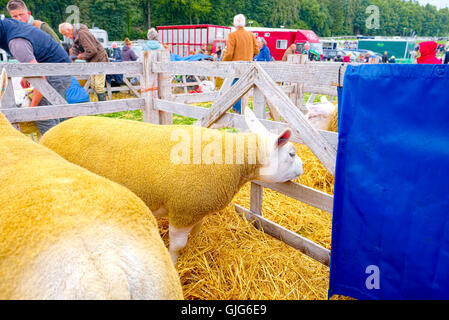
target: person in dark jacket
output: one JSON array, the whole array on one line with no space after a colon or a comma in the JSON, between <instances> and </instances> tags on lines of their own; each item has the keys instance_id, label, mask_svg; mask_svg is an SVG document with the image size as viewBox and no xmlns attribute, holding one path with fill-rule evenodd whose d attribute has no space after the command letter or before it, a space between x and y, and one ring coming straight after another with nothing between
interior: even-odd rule
<instances>
[{"instance_id":1,"label":"person in dark jacket","mask_svg":"<svg viewBox=\"0 0 449 320\"><path fill-rule=\"evenodd\" d=\"M269 49L267 46L266 40L262 37L258 37L256 40L256 42L260 50L258 55L255 56L253 60L256 61L271 61L271 54Z\"/></svg>"},{"instance_id":2,"label":"person in dark jacket","mask_svg":"<svg viewBox=\"0 0 449 320\"><path fill-rule=\"evenodd\" d=\"M124 42L124 45L122 49L122 60L123 62L130 61L137 61L138 59L138 57L132 49L132 44L131 42L127 37Z\"/></svg>"},{"instance_id":3,"label":"person in dark jacket","mask_svg":"<svg viewBox=\"0 0 449 320\"><path fill-rule=\"evenodd\" d=\"M383 56L382 57L382 63L388 63L389 61L388 53L389 52L385 51Z\"/></svg>"},{"instance_id":4,"label":"person in dark jacket","mask_svg":"<svg viewBox=\"0 0 449 320\"><path fill-rule=\"evenodd\" d=\"M444 64L449 64L449 48L448 51L446 51L444 59Z\"/></svg>"},{"instance_id":5,"label":"person in dark jacket","mask_svg":"<svg viewBox=\"0 0 449 320\"><path fill-rule=\"evenodd\" d=\"M71 59L59 43L54 40L50 35L33 26L14 19L0 19L0 49L4 50L9 54L22 63L70 63ZM70 85L72 76L48 76L43 78L64 98L66 98L66 92ZM37 126L42 135L51 128L59 123L60 119L51 119L53 120L36 121ZM50 105L50 102L35 89L30 107ZM22 80L22 86L29 87L27 81Z\"/></svg>"},{"instance_id":6,"label":"person in dark jacket","mask_svg":"<svg viewBox=\"0 0 449 320\"><path fill-rule=\"evenodd\" d=\"M113 42L111 46L112 46L113 51L112 58L115 62L119 62L122 61L121 52L121 50L118 46L116 42Z\"/></svg>"},{"instance_id":7,"label":"person in dark jacket","mask_svg":"<svg viewBox=\"0 0 449 320\"><path fill-rule=\"evenodd\" d=\"M59 27L60 33L73 40L73 45L70 51L72 57L88 62L110 62L106 51L100 43L89 30L86 25L78 25L75 27L69 23L62 23ZM106 75L93 75L91 78L91 86L97 94L99 101L106 101L105 86Z\"/></svg>"}]
</instances>

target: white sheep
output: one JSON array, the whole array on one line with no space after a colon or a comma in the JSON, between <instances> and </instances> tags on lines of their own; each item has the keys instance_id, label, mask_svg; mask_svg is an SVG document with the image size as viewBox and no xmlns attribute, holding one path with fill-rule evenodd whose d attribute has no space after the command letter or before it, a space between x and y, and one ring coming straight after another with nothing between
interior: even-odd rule
<instances>
[{"instance_id":1,"label":"white sheep","mask_svg":"<svg viewBox=\"0 0 449 320\"><path fill-rule=\"evenodd\" d=\"M321 96L320 103L314 104L307 104L306 106L308 110L306 117L314 128L318 130L324 130L329 131L329 129L333 115L338 111L336 107L333 103L329 102L325 96Z\"/></svg>"},{"instance_id":2,"label":"white sheep","mask_svg":"<svg viewBox=\"0 0 449 320\"><path fill-rule=\"evenodd\" d=\"M0 114L0 299L183 299L179 277L170 259L169 253L160 236L156 220L142 200L124 187L68 162L49 149L30 140L13 128L4 115ZM6 86L6 73L3 69L0 84L0 100Z\"/></svg>"},{"instance_id":3,"label":"white sheep","mask_svg":"<svg viewBox=\"0 0 449 320\"><path fill-rule=\"evenodd\" d=\"M127 187L144 200L157 217L168 215L169 223L170 252L173 262L177 261L180 250L185 247L190 233L197 233L205 216L225 208L243 185L252 180L258 180L281 183L298 178L302 173L302 163L293 144L288 142L291 136L291 130L286 130L279 135L270 134L248 107L245 111L246 122L253 133L235 134L194 126L157 126L135 121L97 117L81 117L68 120L48 131L41 139L41 143L70 161ZM257 161L255 161L257 151L261 151Z\"/></svg>"},{"instance_id":4,"label":"white sheep","mask_svg":"<svg viewBox=\"0 0 449 320\"><path fill-rule=\"evenodd\" d=\"M215 91L216 91L216 89L212 81L210 81L204 80L206 81L202 81L199 86L199 91L203 92L204 93L211 93Z\"/></svg>"}]
</instances>

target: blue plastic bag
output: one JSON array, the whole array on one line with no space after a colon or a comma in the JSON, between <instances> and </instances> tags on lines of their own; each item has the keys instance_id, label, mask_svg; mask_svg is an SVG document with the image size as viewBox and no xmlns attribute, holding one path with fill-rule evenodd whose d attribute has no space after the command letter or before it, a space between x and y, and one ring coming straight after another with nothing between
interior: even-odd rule
<instances>
[{"instance_id":1,"label":"blue plastic bag","mask_svg":"<svg viewBox=\"0 0 449 320\"><path fill-rule=\"evenodd\" d=\"M339 101L339 142L336 172L329 296L338 294L360 299L449 299L449 73L449 66L437 65L365 65L347 68L342 97Z\"/></svg>"},{"instance_id":2,"label":"blue plastic bag","mask_svg":"<svg viewBox=\"0 0 449 320\"><path fill-rule=\"evenodd\" d=\"M88 93L79 83L73 76L72 79L70 86L66 92L66 99L69 104L73 104L80 103L88 102L90 101L90 97Z\"/></svg>"}]
</instances>

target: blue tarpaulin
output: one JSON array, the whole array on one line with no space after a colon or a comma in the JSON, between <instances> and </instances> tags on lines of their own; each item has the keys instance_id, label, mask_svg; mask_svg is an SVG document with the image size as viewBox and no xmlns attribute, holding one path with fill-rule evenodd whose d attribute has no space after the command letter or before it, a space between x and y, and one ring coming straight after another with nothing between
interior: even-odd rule
<instances>
[{"instance_id":1,"label":"blue tarpaulin","mask_svg":"<svg viewBox=\"0 0 449 320\"><path fill-rule=\"evenodd\" d=\"M449 66L439 65L364 65L347 68L342 96L339 102L339 142L336 173L329 295L343 295L359 299L449 299Z\"/></svg>"},{"instance_id":2,"label":"blue tarpaulin","mask_svg":"<svg viewBox=\"0 0 449 320\"><path fill-rule=\"evenodd\" d=\"M182 57L178 55L174 54L170 54L170 60L173 61L194 61L209 60L213 60L213 57L208 55L200 54L191 55L186 57Z\"/></svg>"}]
</instances>

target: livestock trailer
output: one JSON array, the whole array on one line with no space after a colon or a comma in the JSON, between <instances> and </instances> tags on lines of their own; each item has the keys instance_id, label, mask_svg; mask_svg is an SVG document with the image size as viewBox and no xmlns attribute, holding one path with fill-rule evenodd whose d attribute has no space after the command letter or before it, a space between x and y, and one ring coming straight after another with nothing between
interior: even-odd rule
<instances>
[{"instance_id":1,"label":"livestock trailer","mask_svg":"<svg viewBox=\"0 0 449 320\"><path fill-rule=\"evenodd\" d=\"M168 45L172 53L183 57L187 56L192 52L197 53L203 45L207 45L210 52L214 54L218 47L224 48L226 39L231 31L230 27L202 24L204 25L188 25L166 26L158 26L157 29L161 43Z\"/></svg>"},{"instance_id":2,"label":"livestock trailer","mask_svg":"<svg viewBox=\"0 0 449 320\"><path fill-rule=\"evenodd\" d=\"M301 53L307 41L310 45L310 51L314 52L319 57L321 57L323 53L323 47L318 36L311 30L288 29L282 28L271 28L253 27L245 28L245 29L254 33L257 37L261 37L265 39L268 47L273 58L278 61L282 60L284 54L291 44L296 44L297 48L297 53Z\"/></svg>"}]
</instances>

